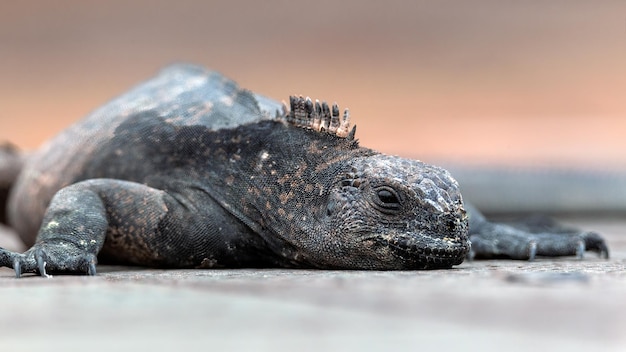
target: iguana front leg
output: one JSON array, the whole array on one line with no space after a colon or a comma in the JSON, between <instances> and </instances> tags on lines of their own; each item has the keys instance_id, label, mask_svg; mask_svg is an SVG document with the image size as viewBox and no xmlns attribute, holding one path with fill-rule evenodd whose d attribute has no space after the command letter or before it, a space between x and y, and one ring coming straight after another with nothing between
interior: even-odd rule
<instances>
[{"instance_id":1,"label":"iguana front leg","mask_svg":"<svg viewBox=\"0 0 626 352\"><path fill-rule=\"evenodd\" d=\"M546 217L537 217L531 218L526 221L511 225L507 224L490 222L477 210L472 206L466 203L466 208L470 216L470 233L471 249L469 255L470 259L477 258L506 258L522 260L534 260L536 256L554 257L575 255L582 260L585 250L598 252L601 257L608 258L609 254L607 245L601 236L593 232L584 232L571 228L563 226Z\"/></svg>"},{"instance_id":2,"label":"iguana front leg","mask_svg":"<svg viewBox=\"0 0 626 352\"><path fill-rule=\"evenodd\" d=\"M0 266L13 267L17 278L23 273L32 272L45 276L52 272L96 274L97 256L103 246L107 234L125 243L126 250L131 250L137 253L150 253L150 249L141 247L147 242L142 239L154 236L162 219L168 211L165 201L166 193L137 183L108 179L94 179L77 183L62 189L53 197L42 222L35 245L23 254L15 253L0 248Z\"/></svg>"}]
</instances>

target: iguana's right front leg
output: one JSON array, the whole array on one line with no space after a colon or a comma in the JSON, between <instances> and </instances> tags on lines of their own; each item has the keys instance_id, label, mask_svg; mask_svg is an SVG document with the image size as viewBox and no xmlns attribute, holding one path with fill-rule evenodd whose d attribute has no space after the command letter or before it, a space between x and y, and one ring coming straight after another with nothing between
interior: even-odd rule
<instances>
[{"instance_id":1,"label":"iguana's right front leg","mask_svg":"<svg viewBox=\"0 0 626 352\"><path fill-rule=\"evenodd\" d=\"M167 193L136 183L110 179L94 179L76 183L57 192L48 207L38 234L36 243L29 250L22 254L11 252L0 248L0 266L13 267L17 278L23 273L34 272L46 277L50 273L86 273L90 275L96 275L97 255L103 246L107 233L126 242L126 246L136 246L132 250L150 256L151 248L143 248L145 243L144 239L154 236L158 230L159 224L168 211L165 200Z\"/></svg>"}]
</instances>

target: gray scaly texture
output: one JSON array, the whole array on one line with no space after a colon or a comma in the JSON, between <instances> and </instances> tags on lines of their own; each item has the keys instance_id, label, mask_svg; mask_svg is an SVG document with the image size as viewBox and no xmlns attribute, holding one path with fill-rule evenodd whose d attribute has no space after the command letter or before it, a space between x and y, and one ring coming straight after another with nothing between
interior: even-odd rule
<instances>
[{"instance_id":1,"label":"gray scaly texture","mask_svg":"<svg viewBox=\"0 0 626 352\"><path fill-rule=\"evenodd\" d=\"M530 260L538 253L548 255L570 255L589 249L607 252L599 235L590 242L579 233L560 233L547 239L523 229L501 228L483 219L478 212L468 218L457 183L446 170L417 161L387 155L359 146L347 111L342 114L337 106L292 96L288 107L238 87L236 83L220 74L190 65L172 66L99 109L67 129L30 156L11 183L11 197L8 203L9 222L31 249L21 254L0 249L0 265L14 268L17 276L30 271L46 277L50 272L95 274L97 261L170 268L267 267L366 269L425 269L448 268L461 263L468 254L476 257L505 256ZM477 245L470 253L469 235ZM495 242L508 244L503 250Z\"/></svg>"}]
</instances>

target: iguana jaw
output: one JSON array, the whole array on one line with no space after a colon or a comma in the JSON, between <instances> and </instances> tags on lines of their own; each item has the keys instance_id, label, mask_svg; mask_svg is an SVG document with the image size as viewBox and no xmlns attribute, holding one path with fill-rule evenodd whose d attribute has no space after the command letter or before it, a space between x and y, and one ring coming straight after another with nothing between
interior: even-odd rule
<instances>
[{"instance_id":1,"label":"iguana jaw","mask_svg":"<svg viewBox=\"0 0 626 352\"><path fill-rule=\"evenodd\" d=\"M399 269L413 270L426 269L438 269L449 268L455 265L461 264L467 255L470 247L465 236L465 240L455 241L450 240L445 237L435 236L429 236L422 234L413 234L400 236L394 235L377 236L366 239L364 242L369 242L378 247L387 247L391 256L395 257Z\"/></svg>"},{"instance_id":2,"label":"iguana jaw","mask_svg":"<svg viewBox=\"0 0 626 352\"><path fill-rule=\"evenodd\" d=\"M385 232L378 232L361 237L362 246L371 248L373 252L379 253L381 263L386 263L388 269L398 269L409 270L449 268L462 263L470 249L470 244L467 233L468 227L468 221L464 211L461 208L457 214L448 214L433 222L436 226L429 228L416 229L412 231L408 231L401 229L389 229Z\"/></svg>"}]
</instances>

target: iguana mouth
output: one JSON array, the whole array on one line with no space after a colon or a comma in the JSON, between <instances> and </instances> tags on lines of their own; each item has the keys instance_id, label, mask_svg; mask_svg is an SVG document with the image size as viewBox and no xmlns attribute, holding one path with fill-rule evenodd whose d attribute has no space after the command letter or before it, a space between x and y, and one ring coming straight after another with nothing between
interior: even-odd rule
<instances>
[{"instance_id":1,"label":"iguana mouth","mask_svg":"<svg viewBox=\"0 0 626 352\"><path fill-rule=\"evenodd\" d=\"M456 242L422 236L423 240L412 238L403 237L390 239L380 237L368 238L380 245L389 248L393 253L397 257L404 261L401 266L406 269L437 269L450 268L451 266L461 264L469 252L470 246L468 241L464 241ZM440 242L440 247L432 247L435 242Z\"/></svg>"}]
</instances>

